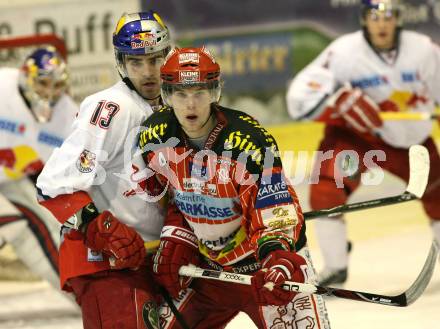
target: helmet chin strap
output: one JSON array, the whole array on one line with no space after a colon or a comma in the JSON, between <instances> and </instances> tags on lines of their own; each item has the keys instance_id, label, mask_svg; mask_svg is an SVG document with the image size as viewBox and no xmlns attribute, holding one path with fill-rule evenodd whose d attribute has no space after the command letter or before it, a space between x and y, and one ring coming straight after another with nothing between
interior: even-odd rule
<instances>
[{"instance_id":1,"label":"helmet chin strap","mask_svg":"<svg viewBox=\"0 0 440 329\"><path fill-rule=\"evenodd\" d=\"M155 97L151 98L143 97L141 94L141 97L149 101L151 100L155 100L161 97L161 96L160 92L159 95Z\"/></svg>"},{"instance_id":2,"label":"helmet chin strap","mask_svg":"<svg viewBox=\"0 0 440 329\"><path fill-rule=\"evenodd\" d=\"M161 97L160 91L159 93L156 97L150 98L145 97L140 94L135 87L131 81L128 77L124 77L123 79L122 77L123 82L130 88L128 89L134 90L140 96L144 99L148 101L153 101Z\"/></svg>"}]
</instances>

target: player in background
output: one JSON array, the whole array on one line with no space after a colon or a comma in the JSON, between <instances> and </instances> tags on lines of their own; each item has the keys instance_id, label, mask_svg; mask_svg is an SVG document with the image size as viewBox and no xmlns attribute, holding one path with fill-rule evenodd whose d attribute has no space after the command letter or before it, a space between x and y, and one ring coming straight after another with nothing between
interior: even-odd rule
<instances>
[{"instance_id":1,"label":"player in background","mask_svg":"<svg viewBox=\"0 0 440 329\"><path fill-rule=\"evenodd\" d=\"M51 213L39 205L36 199L35 180L55 147L59 147L70 132L71 123L78 111L78 107L67 93L68 83L68 75L65 62L53 46L35 48L26 58L21 68L0 68L0 239L12 245L17 256L31 271L49 282L55 287L59 287L58 264L59 225L54 219Z\"/></svg>"},{"instance_id":2,"label":"player in background","mask_svg":"<svg viewBox=\"0 0 440 329\"><path fill-rule=\"evenodd\" d=\"M146 262L144 241L158 240L163 223L163 209L158 203L146 202L138 195L143 189L132 189L132 182L120 175L128 170L133 177L143 169L131 163L130 159L140 124L153 113L153 108L160 105L160 67L170 49L170 38L168 30L157 13L150 11L138 13L123 14L119 20L113 35L113 42L118 71L123 79L111 87L87 97L81 104L79 113L73 125L73 131L60 149L56 150L48 161L37 182L41 204L51 211L62 225L60 252L60 273L62 290L73 291L82 310L84 329L105 328L157 328L157 310L155 304L155 288Z\"/></svg>"},{"instance_id":3,"label":"player in background","mask_svg":"<svg viewBox=\"0 0 440 329\"><path fill-rule=\"evenodd\" d=\"M301 282L313 280L314 273L306 244L305 225L297 196L284 175L275 140L257 121L243 112L222 107L218 103L221 94L220 67L208 51L204 47L176 49L170 53L161 69L163 99L170 107L155 113L148 118L139 138L144 160L168 189L170 201L158 251L154 258L154 270L158 280L178 302L179 311L190 328L223 328L240 311L246 312L259 328L271 328L277 325L329 328L324 302L320 296L301 294L282 290L281 285L286 279ZM195 279L187 290L190 280L177 274L179 267L191 263L207 268L253 274L252 286L242 286L230 283L200 279ZM169 313L161 316L161 328L175 328L179 326Z\"/></svg>"},{"instance_id":4,"label":"player in background","mask_svg":"<svg viewBox=\"0 0 440 329\"><path fill-rule=\"evenodd\" d=\"M344 204L361 182L361 174L366 171L369 161L407 181L409 175L408 150L411 145L422 144L429 150L431 165L428 185L422 200L424 210L430 219L434 236L440 243L440 206L438 199L440 192L440 160L438 151L431 137L433 122L429 120L415 121L382 121L378 113L387 111L406 112L433 112L440 99L438 88L440 84L440 49L430 38L419 33L402 29L402 10L398 2L393 0L362 0L360 17L362 30L342 36L334 41L311 63L296 76L288 89L287 102L289 114L296 120L318 120L326 123L325 133L318 150L325 152L333 151L333 155L325 160L316 162L314 172L319 174L319 182L311 186L310 206L315 210ZM319 276L319 282L323 285L346 282L347 276L348 258L346 225L343 218L323 218L316 221L316 231L326 267ZM354 150L359 155L359 166L355 159L342 157L338 163L337 154L344 150ZM371 150L383 151L382 156L374 159L364 155ZM343 177L343 188L339 188L334 180L336 176Z\"/></svg>"}]
</instances>

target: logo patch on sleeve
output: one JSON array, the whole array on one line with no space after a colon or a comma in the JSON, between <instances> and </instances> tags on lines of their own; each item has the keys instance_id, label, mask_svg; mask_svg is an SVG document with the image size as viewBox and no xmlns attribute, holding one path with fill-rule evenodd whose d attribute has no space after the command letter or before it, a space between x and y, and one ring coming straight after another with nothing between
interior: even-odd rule
<instances>
[{"instance_id":1,"label":"logo patch on sleeve","mask_svg":"<svg viewBox=\"0 0 440 329\"><path fill-rule=\"evenodd\" d=\"M94 251L89 248L88 247L87 261L90 262L99 262L104 260L102 253L98 251Z\"/></svg>"},{"instance_id":2,"label":"logo patch on sleeve","mask_svg":"<svg viewBox=\"0 0 440 329\"><path fill-rule=\"evenodd\" d=\"M256 201L255 208L264 208L270 206L274 206L282 203L293 202L290 194L288 191L288 187L284 179L280 173L276 173L271 176L263 176L261 181L257 195Z\"/></svg>"},{"instance_id":3,"label":"logo patch on sleeve","mask_svg":"<svg viewBox=\"0 0 440 329\"><path fill-rule=\"evenodd\" d=\"M77 168L80 172L84 173L88 173L92 172L96 165L96 154L86 149L84 149L80 155L76 163Z\"/></svg>"},{"instance_id":4,"label":"logo patch on sleeve","mask_svg":"<svg viewBox=\"0 0 440 329\"><path fill-rule=\"evenodd\" d=\"M287 227L295 227L298 223L298 217L295 206L291 204L291 205L280 206L278 207L266 209L261 212L264 225L270 230L281 230Z\"/></svg>"}]
</instances>

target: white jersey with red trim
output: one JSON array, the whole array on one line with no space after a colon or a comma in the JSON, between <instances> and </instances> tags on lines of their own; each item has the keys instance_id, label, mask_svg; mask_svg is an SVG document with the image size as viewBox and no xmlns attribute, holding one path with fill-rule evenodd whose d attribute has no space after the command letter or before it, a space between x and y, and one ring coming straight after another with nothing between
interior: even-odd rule
<instances>
[{"instance_id":1,"label":"white jersey with red trim","mask_svg":"<svg viewBox=\"0 0 440 329\"><path fill-rule=\"evenodd\" d=\"M440 94L437 89L440 84L440 48L427 36L411 31L401 31L397 52L389 52L390 58L383 54L379 55L366 40L361 30L353 33L342 36L334 41L311 63L298 74L290 85L287 95L287 103L289 114L295 119L315 119L321 114L325 107L328 96L332 95L338 88L348 83L354 87L358 87L380 105L382 111L391 110L432 113L435 108L435 103L440 103ZM432 120L421 121L385 121L383 126L378 129L379 136L386 143L395 147L407 148L411 145L423 143L429 136L432 130Z\"/></svg>"},{"instance_id":2,"label":"white jersey with red trim","mask_svg":"<svg viewBox=\"0 0 440 329\"><path fill-rule=\"evenodd\" d=\"M108 209L122 222L134 228L146 241L158 239L163 223L163 217L159 204L145 201L136 194L142 193L141 189L133 189L130 180L131 175L140 170L144 169L132 164L131 158L140 124L153 112L150 105L133 90L129 89L125 83L121 81L111 87L88 97L82 102L78 116L73 125L73 131L61 148L57 149L47 163L37 182L40 194L47 198L51 198L80 191L87 192L100 212Z\"/></svg>"},{"instance_id":3,"label":"white jersey with red trim","mask_svg":"<svg viewBox=\"0 0 440 329\"><path fill-rule=\"evenodd\" d=\"M0 183L11 180L23 178L23 171L27 166L38 160L44 162L48 159L55 147L59 147L68 135L71 129L71 124L79 108L74 102L71 97L67 95L63 95L55 105L52 117L50 121L46 123L39 123L36 119L20 93L18 86L19 70L14 68L0 68Z\"/></svg>"}]
</instances>

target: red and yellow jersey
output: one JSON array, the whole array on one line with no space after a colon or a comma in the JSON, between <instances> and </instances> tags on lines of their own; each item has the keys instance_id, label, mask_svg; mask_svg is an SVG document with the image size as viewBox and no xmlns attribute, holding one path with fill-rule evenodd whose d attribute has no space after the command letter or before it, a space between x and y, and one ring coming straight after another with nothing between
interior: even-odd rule
<instances>
[{"instance_id":1,"label":"red and yellow jersey","mask_svg":"<svg viewBox=\"0 0 440 329\"><path fill-rule=\"evenodd\" d=\"M157 173L162 184L167 185L170 196L170 204L165 225L185 227L190 227L197 237L200 251L204 256L222 265L230 265L254 253L260 245L269 240L281 244L284 248L299 249L305 244L305 227L301 209L295 191L284 175L275 140L258 122L245 113L217 106L212 107L217 119L217 124L208 137L202 150L198 150L190 145L171 109L165 109L150 116L145 123L139 138L139 146L142 150L144 159L150 168Z\"/></svg>"}]
</instances>

